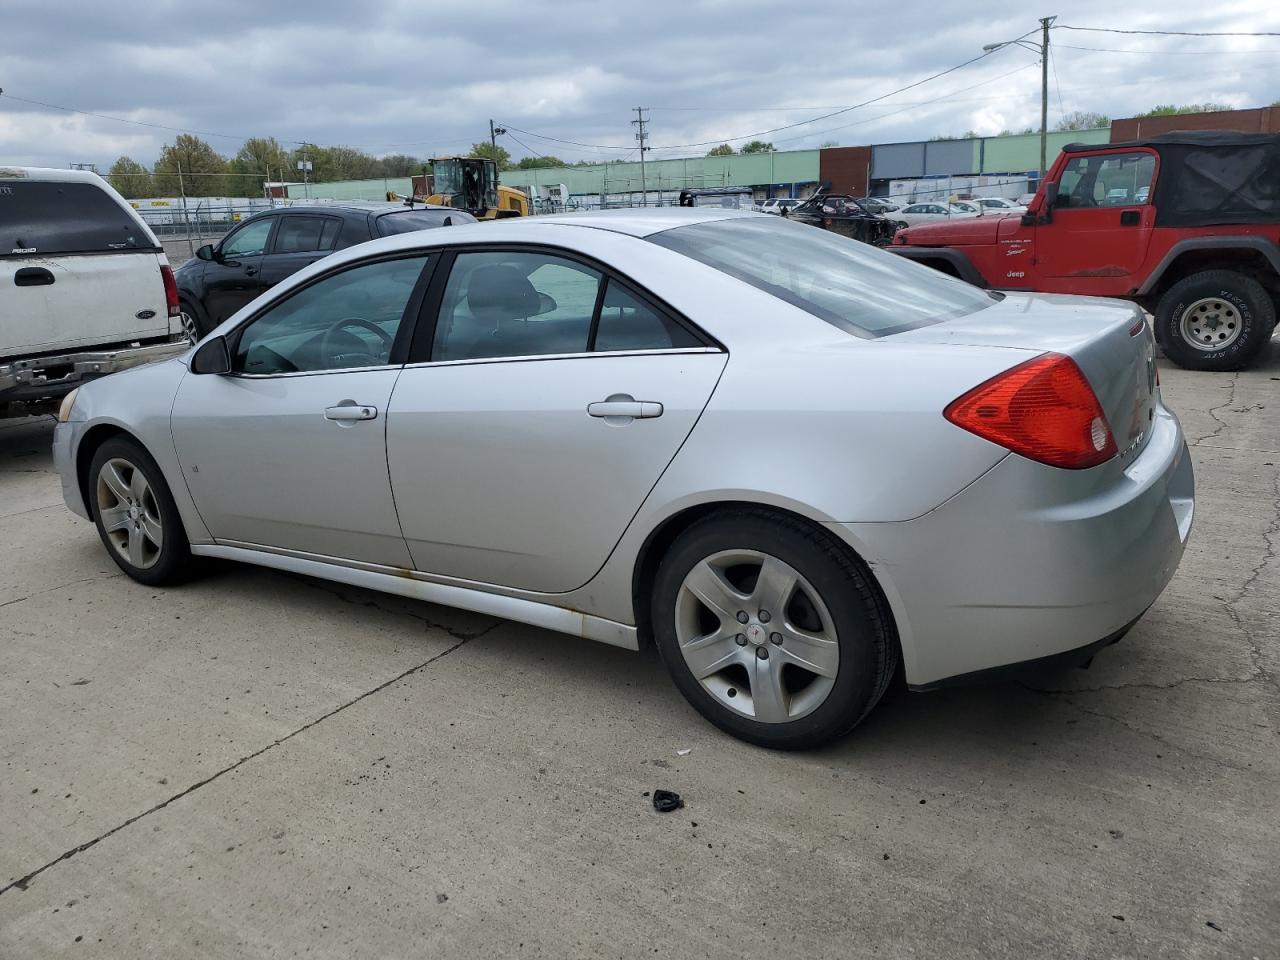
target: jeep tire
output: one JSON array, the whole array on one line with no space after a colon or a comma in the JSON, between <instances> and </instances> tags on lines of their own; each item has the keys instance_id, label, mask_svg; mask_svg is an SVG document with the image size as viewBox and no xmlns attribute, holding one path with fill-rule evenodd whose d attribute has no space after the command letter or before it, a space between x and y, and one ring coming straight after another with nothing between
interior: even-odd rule
<instances>
[{"instance_id":1,"label":"jeep tire","mask_svg":"<svg viewBox=\"0 0 1280 960\"><path fill-rule=\"evenodd\" d=\"M1160 297L1155 310L1155 334L1167 358L1183 368L1207 371L1239 370L1249 365L1268 344L1276 322L1276 308L1266 289L1252 277L1231 270L1213 269L1192 274L1178 281Z\"/></svg>"}]
</instances>

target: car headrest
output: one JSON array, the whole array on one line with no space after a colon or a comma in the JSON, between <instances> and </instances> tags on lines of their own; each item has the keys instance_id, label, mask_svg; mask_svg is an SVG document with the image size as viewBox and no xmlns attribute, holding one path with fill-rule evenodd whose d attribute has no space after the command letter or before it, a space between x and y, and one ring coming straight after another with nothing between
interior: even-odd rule
<instances>
[{"instance_id":1,"label":"car headrest","mask_svg":"<svg viewBox=\"0 0 1280 960\"><path fill-rule=\"evenodd\" d=\"M540 298L527 277L514 267L502 263L477 267L471 275L468 286L467 301L472 315L481 320L495 322L506 319L521 319L537 315L541 308Z\"/></svg>"}]
</instances>

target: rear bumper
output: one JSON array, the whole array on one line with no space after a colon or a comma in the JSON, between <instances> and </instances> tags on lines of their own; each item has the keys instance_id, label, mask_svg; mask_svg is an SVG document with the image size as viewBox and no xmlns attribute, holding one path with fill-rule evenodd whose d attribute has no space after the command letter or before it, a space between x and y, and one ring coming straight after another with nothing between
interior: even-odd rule
<instances>
[{"instance_id":1,"label":"rear bumper","mask_svg":"<svg viewBox=\"0 0 1280 960\"><path fill-rule=\"evenodd\" d=\"M1176 417L1157 406L1150 441L1137 458L1122 471L1114 464L1091 471L1060 471L1011 455L934 511L914 520L898 523L830 525L860 551L877 576L895 613L909 685L924 689L985 670L1067 654L1111 638L1138 618L1158 597L1175 572L1191 530L1194 507L1194 483L1189 454Z\"/></svg>"},{"instance_id":2,"label":"rear bumper","mask_svg":"<svg viewBox=\"0 0 1280 960\"><path fill-rule=\"evenodd\" d=\"M183 336L154 343L131 345L105 350L81 350L46 356L0 360L0 401L23 402L59 398L88 380L151 362L181 355L191 347L190 341Z\"/></svg>"}]
</instances>

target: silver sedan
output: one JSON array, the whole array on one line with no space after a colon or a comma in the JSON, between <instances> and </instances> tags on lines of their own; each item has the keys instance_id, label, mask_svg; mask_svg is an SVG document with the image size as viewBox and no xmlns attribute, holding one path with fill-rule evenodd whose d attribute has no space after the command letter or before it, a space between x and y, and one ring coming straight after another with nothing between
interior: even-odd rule
<instances>
[{"instance_id":1,"label":"silver sedan","mask_svg":"<svg viewBox=\"0 0 1280 960\"><path fill-rule=\"evenodd\" d=\"M349 248L304 269L230 318L184 357L91 382L65 401L54 447L68 507L94 522L111 557L133 579L155 585L176 582L203 556L232 559L501 616L634 649L653 643L691 704L726 732L774 748L810 747L848 731L877 703L900 664L908 686L922 690L1015 666L1081 660L1120 636L1156 599L1175 571L1192 525L1194 480L1178 420L1161 402L1150 331L1134 306L1110 301L988 292L842 237L776 217L715 210L676 209L512 220L396 236Z\"/></svg>"}]
</instances>

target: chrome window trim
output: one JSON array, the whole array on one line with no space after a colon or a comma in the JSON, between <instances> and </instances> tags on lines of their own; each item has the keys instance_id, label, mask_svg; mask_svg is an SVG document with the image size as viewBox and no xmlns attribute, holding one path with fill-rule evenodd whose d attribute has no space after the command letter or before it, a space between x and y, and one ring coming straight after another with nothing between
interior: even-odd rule
<instances>
[{"instance_id":1,"label":"chrome window trim","mask_svg":"<svg viewBox=\"0 0 1280 960\"><path fill-rule=\"evenodd\" d=\"M722 354L728 352L717 347L693 347L691 348L661 348L646 350L580 352L559 354L543 354L462 359L442 361L423 361L405 364L404 370L437 367L522 362L638 356Z\"/></svg>"},{"instance_id":2,"label":"chrome window trim","mask_svg":"<svg viewBox=\"0 0 1280 960\"><path fill-rule=\"evenodd\" d=\"M384 365L341 368L319 370L293 371L269 374L255 374L232 371L221 375L234 378L250 380L269 380L333 374L393 370L402 370L403 364L384 364Z\"/></svg>"}]
</instances>

